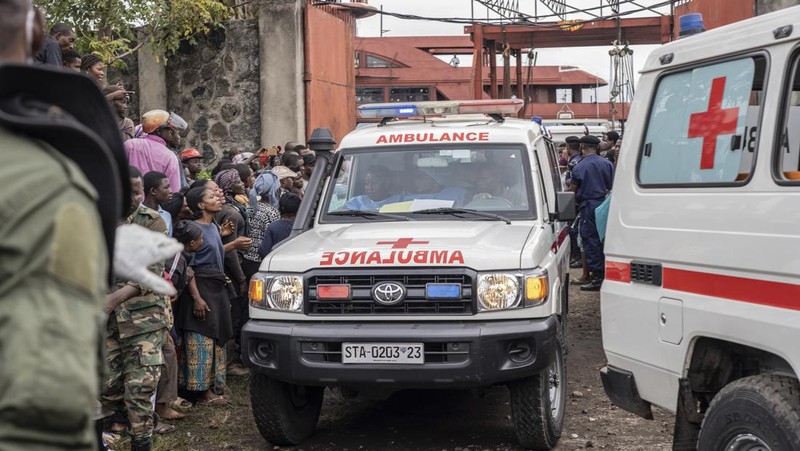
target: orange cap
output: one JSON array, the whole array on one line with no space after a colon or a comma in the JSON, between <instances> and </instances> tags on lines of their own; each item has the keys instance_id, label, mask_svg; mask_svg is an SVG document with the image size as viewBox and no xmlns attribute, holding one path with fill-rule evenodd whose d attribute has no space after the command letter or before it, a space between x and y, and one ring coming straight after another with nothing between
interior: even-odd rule
<instances>
[{"instance_id":1,"label":"orange cap","mask_svg":"<svg viewBox=\"0 0 800 451\"><path fill-rule=\"evenodd\" d=\"M184 161L195 158L202 158L202 155L197 149L193 148L187 148L179 153L180 161Z\"/></svg>"}]
</instances>

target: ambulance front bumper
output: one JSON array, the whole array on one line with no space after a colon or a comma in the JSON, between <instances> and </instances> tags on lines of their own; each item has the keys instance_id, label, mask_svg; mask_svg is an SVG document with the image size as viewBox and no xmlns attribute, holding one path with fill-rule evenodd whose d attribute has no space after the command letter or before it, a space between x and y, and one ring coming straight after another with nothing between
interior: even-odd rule
<instances>
[{"instance_id":1,"label":"ambulance front bumper","mask_svg":"<svg viewBox=\"0 0 800 451\"><path fill-rule=\"evenodd\" d=\"M461 388L485 386L519 379L538 374L553 361L557 344L557 321L555 317L538 319L484 322L388 323L312 323L251 320L242 329L242 359L251 368L278 380L295 384L316 385L382 386L400 388ZM424 347L424 363L342 363L343 343L422 343Z\"/></svg>"}]
</instances>

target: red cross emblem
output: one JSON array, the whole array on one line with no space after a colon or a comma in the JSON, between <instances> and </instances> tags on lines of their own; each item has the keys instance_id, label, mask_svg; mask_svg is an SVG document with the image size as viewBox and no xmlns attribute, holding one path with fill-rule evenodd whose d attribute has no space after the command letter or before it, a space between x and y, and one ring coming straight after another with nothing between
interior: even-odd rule
<instances>
[{"instance_id":1,"label":"red cross emblem","mask_svg":"<svg viewBox=\"0 0 800 451\"><path fill-rule=\"evenodd\" d=\"M703 137L700 169L713 169L717 139L719 135L735 133L738 119L739 107L721 109L726 80L726 76L713 79L709 98L708 111L691 114L688 134L689 138Z\"/></svg>"},{"instance_id":2,"label":"red cross emblem","mask_svg":"<svg viewBox=\"0 0 800 451\"><path fill-rule=\"evenodd\" d=\"M376 243L379 245L392 245L392 249L406 249L409 245L416 244L429 244L429 241L416 241L412 238L401 238L395 241L381 241Z\"/></svg>"}]
</instances>

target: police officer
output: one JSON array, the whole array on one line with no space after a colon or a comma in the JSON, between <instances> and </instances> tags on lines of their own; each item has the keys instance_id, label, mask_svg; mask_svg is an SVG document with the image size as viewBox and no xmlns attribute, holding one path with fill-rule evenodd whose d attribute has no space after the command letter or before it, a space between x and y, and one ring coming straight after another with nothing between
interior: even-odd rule
<instances>
[{"instance_id":1,"label":"police officer","mask_svg":"<svg viewBox=\"0 0 800 451\"><path fill-rule=\"evenodd\" d=\"M569 136L565 138L567 153L568 151L567 169L565 173L565 184L568 188L572 178L572 174L575 166L584 158L580 148L581 143L579 137L575 136ZM571 242L571 255L570 268L576 268L583 267L582 258L582 252L578 242L578 217L575 222L569 229L569 234Z\"/></svg>"},{"instance_id":2,"label":"police officer","mask_svg":"<svg viewBox=\"0 0 800 451\"><path fill-rule=\"evenodd\" d=\"M32 0L0 0L0 180L8 181L0 192L0 373L0 450L95 450L97 446L94 430L95 402L99 389L101 309L108 285L112 259L114 274L143 281L159 279L139 263L162 260L177 248L162 241L149 246L150 232L141 228L116 229L130 198L127 183L127 168L121 137L108 103L94 83L82 75L59 68L27 65L43 43L43 15L33 9ZM124 247L123 265L114 251ZM139 253L144 247L149 255Z\"/></svg>"},{"instance_id":3,"label":"police officer","mask_svg":"<svg viewBox=\"0 0 800 451\"><path fill-rule=\"evenodd\" d=\"M604 278L604 261L603 246L598 234L595 219L595 210L604 200L611 190L614 170L613 164L598 154L600 141L596 136L587 135L580 138L581 147L584 157L573 169L570 185L570 190L576 192L576 197L580 205L580 232L591 277L590 282L580 287L582 291L599 291Z\"/></svg>"}]
</instances>

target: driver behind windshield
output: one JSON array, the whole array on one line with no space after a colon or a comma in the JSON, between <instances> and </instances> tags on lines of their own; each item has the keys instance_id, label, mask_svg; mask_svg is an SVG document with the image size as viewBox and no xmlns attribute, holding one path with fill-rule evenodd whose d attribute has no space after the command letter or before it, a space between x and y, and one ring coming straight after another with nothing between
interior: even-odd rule
<instances>
[{"instance_id":1,"label":"driver behind windshield","mask_svg":"<svg viewBox=\"0 0 800 451\"><path fill-rule=\"evenodd\" d=\"M459 187L444 187L432 176L426 170L418 169L412 173L410 178L411 182L406 196L406 200L424 199L451 200L455 206L459 207L463 205L466 195L466 190Z\"/></svg>"},{"instance_id":2,"label":"driver behind windshield","mask_svg":"<svg viewBox=\"0 0 800 451\"><path fill-rule=\"evenodd\" d=\"M377 165L369 168L364 181L364 190L365 194L357 196L348 200L345 204L345 208L349 210L370 211L377 211L384 205L392 203L401 202L404 198L398 194L393 194L391 189L392 171L384 166Z\"/></svg>"},{"instance_id":3,"label":"driver behind windshield","mask_svg":"<svg viewBox=\"0 0 800 451\"><path fill-rule=\"evenodd\" d=\"M525 204L525 199L523 194L509 187L513 184L508 183L507 177L503 176L501 168L497 166L488 164L479 167L476 179L476 188L477 192L472 199L474 201L498 198L504 199L514 206Z\"/></svg>"}]
</instances>

